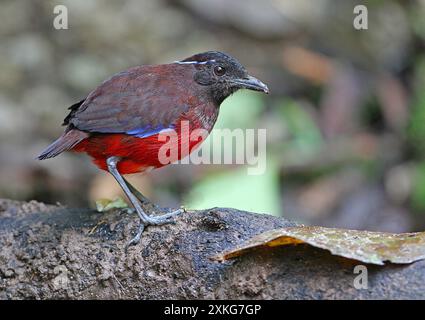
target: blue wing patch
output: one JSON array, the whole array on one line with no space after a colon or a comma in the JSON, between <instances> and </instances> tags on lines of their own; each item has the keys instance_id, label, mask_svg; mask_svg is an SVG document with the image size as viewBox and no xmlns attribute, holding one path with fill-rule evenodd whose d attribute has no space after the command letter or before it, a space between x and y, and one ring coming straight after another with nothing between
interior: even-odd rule
<instances>
[{"instance_id":1,"label":"blue wing patch","mask_svg":"<svg viewBox=\"0 0 425 320\"><path fill-rule=\"evenodd\" d=\"M162 127L153 128L149 127L137 128L126 132L126 134L127 134L135 136L139 138L145 138L159 133L164 130L170 129L173 130L174 128L174 126L168 127L164 127L160 126Z\"/></svg>"}]
</instances>

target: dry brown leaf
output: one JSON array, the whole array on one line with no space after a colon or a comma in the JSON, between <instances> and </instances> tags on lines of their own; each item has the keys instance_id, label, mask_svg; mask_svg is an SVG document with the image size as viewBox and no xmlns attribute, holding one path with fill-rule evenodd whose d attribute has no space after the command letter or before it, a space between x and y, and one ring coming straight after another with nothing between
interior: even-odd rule
<instances>
[{"instance_id":1,"label":"dry brown leaf","mask_svg":"<svg viewBox=\"0 0 425 320\"><path fill-rule=\"evenodd\" d=\"M212 258L213 260L222 261L236 257L251 249L259 247L272 247L293 244L305 243L319 248L329 250L332 254L372 264L383 265L385 261L396 263L410 263L421 259L425 259L425 232L393 234L389 233L341 229L316 226L298 226L271 230L255 236L236 248L225 251Z\"/></svg>"}]
</instances>

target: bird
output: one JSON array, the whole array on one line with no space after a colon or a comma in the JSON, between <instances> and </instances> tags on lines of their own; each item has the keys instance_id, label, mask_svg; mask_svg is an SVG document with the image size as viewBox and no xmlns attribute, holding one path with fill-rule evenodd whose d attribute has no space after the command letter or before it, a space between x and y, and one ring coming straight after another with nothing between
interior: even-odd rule
<instances>
[{"instance_id":1,"label":"bird","mask_svg":"<svg viewBox=\"0 0 425 320\"><path fill-rule=\"evenodd\" d=\"M136 66L113 75L88 94L85 98L69 107L69 112L62 125L66 127L62 135L45 149L37 158L41 160L55 157L66 151L85 153L89 155L97 167L110 173L120 186L131 203L139 217L140 223L136 234L126 246L138 244L145 227L152 225L161 225L175 221L174 217L185 211L181 209L159 215L148 214L145 204L149 200L125 179L124 174L143 173L167 165L159 156L161 148L168 142L176 153L175 160L179 160L197 148L211 131L217 119L222 101L240 89L247 89L266 93L270 93L267 85L249 74L244 66L235 58L228 54L218 51L208 51L192 55L185 59L166 64ZM179 142L187 140L187 135L201 128L205 133L197 141L190 141L184 152L179 147ZM174 132L177 138L172 142L160 138L165 132ZM184 124L188 130L182 129Z\"/></svg>"}]
</instances>

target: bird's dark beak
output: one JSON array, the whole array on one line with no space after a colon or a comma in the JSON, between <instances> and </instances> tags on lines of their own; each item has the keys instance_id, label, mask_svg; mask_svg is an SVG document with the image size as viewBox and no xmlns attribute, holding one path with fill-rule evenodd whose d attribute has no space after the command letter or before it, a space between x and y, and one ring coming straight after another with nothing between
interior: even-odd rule
<instances>
[{"instance_id":1,"label":"bird's dark beak","mask_svg":"<svg viewBox=\"0 0 425 320\"><path fill-rule=\"evenodd\" d=\"M231 81L242 88L243 88L251 90L259 91L263 92L267 94L269 93L269 90L267 86L262 82L256 78L248 75L247 77L239 79L235 79Z\"/></svg>"}]
</instances>

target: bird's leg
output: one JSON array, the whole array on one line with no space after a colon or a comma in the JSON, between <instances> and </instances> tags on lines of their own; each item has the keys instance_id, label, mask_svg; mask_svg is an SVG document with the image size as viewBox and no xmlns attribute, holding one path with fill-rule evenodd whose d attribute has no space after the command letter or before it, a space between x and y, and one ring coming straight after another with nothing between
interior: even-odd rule
<instances>
[{"instance_id":1,"label":"bird's leg","mask_svg":"<svg viewBox=\"0 0 425 320\"><path fill-rule=\"evenodd\" d=\"M143 209L145 209L145 211L151 211L154 209L160 209L157 205L152 202L139 191L126 179L123 177L124 182L125 182L130 190L140 202Z\"/></svg>"},{"instance_id":2,"label":"bird's leg","mask_svg":"<svg viewBox=\"0 0 425 320\"><path fill-rule=\"evenodd\" d=\"M158 211L163 211L166 209L163 209L158 206L152 202L147 198L123 177L123 179L132 193L134 194L136 198L138 198L141 203L142 208L147 212L155 210ZM185 210L181 208L165 214L164 214L156 216L158 218L168 218L176 216L179 214L183 213Z\"/></svg>"},{"instance_id":3,"label":"bird's leg","mask_svg":"<svg viewBox=\"0 0 425 320\"><path fill-rule=\"evenodd\" d=\"M164 216L152 217L146 214L142 208L137 198L130 190L122 176L117 169L117 165L121 159L118 157L111 157L106 160L107 164L108 170L111 174L116 180L119 184L130 201L134 207L140 219L141 226L139 228L138 232L135 237L131 240L127 246L130 245L136 244L139 242L140 238L145 226L152 225L160 225L172 222L169 218L173 216L166 214L162 215Z\"/></svg>"}]
</instances>

